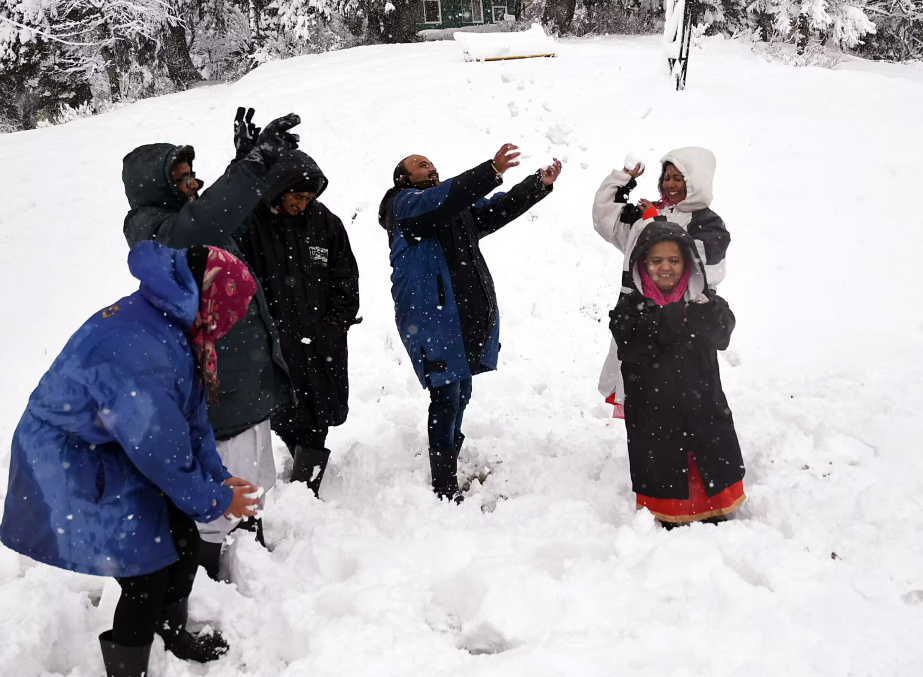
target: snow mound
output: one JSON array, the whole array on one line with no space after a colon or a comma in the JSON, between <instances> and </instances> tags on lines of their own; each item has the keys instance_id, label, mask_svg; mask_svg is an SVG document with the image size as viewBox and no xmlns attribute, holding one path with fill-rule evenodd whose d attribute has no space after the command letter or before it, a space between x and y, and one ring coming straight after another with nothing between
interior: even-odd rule
<instances>
[{"instance_id":1,"label":"snow mound","mask_svg":"<svg viewBox=\"0 0 923 677\"><path fill-rule=\"evenodd\" d=\"M550 36L546 35L541 25L536 23L528 31L520 32L487 33L455 32L454 39L461 46L466 61L489 61L525 58L540 56L556 56L556 43Z\"/></svg>"}]
</instances>

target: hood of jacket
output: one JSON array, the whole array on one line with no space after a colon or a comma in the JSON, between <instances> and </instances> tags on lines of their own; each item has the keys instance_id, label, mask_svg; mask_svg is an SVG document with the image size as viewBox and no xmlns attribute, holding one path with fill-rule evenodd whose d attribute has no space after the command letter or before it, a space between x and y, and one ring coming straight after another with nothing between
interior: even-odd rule
<instances>
[{"instance_id":1,"label":"hood of jacket","mask_svg":"<svg viewBox=\"0 0 923 677\"><path fill-rule=\"evenodd\" d=\"M122 178L129 204L132 209L147 207L165 207L170 209L179 210L185 202L172 181L171 170L175 163L184 161L192 165L195 155L193 146L181 146L165 143L145 144L135 149L123 158Z\"/></svg>"},{"instance_id":2,"label":"hood of jacket","mask_svg":"<svg viewBox=\"0 0 923 677\"><path fill-rule=\"evenodd\" d=\"M282 193L304 179L320 179L321 185L315 196L314 200L318 199L328 185L328 179L315 161L299 149L282 153L267 175L266 180L269 188L263 200L266 205L272 205Z\"/></svg>"},{"instance_id":3,"label":"hood of jacket","mask_svg":"<svg viewBox=\"0 0 923 677\"><path fill-rule=\"evenodd\" d=\"M148 302L187 329L192 326L199 307L199 291L193 274L187 262L187 250L175 250L152 241L143 241L130 250L128 258L129 269L132 275L140 281L140 293Z\"/></svg>"},{"instance_id":4,"label":"hood of jacket","mask_svg":"<svg viewBox=\"0 0 923 677\"><path fill-rule=\"evenodd\" d=\"M683 212L694 212L710 207L713 197L713 184L716 165L716 159L713 153L709 150L697 147L687 147L674 150L664 156L661 160L662 169L658 185L662 193L663 169L667 163L671 163L683 174L686 184L686 198L676 206L677 210Z\"/></svg>"},{"instance_id":5,"label":"hood of jacket","mask_svg":"<svg viewBox=\"0 0 923 677\"><path fill-rule=\"evenodd\" d=\"M655 244L667 240L677 241L684 252L684 263L692 266L688 288L690 298L695 300L707 287L707 282L704 266L699 254L694 240L681 226L667 221L665 217L658 216L648 222L638 237L634 247L629 254L629 262L632 279L635 287L638 291L643 293L641 280L638 266L645 255Z\"/></svg>"}]
</instances>

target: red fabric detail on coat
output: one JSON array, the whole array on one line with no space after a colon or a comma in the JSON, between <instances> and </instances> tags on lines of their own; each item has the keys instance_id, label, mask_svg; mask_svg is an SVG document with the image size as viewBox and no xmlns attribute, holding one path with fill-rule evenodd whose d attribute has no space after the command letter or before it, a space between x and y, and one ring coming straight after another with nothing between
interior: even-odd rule
<instances>
[{"instance_id":1,"label":"red fabric detail on coat","mask_svg":"<svg viewBox=\"0 0 923 677\"><path fill-rule=\"evenodd\" d=\"M689 499L659 499L636 494L637 509L646 508L659 518L665 517L669 521L685 522L692 521L696 518L705 519L714 515L725 514L738 505L745 496L742 481L737 482L716 495L709 497L694 460L693 453L689 451ZM668 518L678 518L673 520Z\"/></svg>"},{"instance_id":2,"label":"red fabric detail on coat","mask_svg":"<svg viewBox=\"0 0 923 677\"><path fill-rule=\"evenodd\" d=\"M604 400L609 404L613 405L614 409L612 418L623 419L625 418L624 409L624 404L618 403L615 399L616 395L613 393Z\"/></svg>"},{"instance_id":3,"label":"red fabric detail on coat","mask_svg":"<svg viewBox=\"0 0 923 677\"><path fill-rule=\"evenodd\" d=\"M190 337L210 404L216 403L218 390L216 341L226 335L237 321L244 316L257 288L248 268L244 263L229 253L216 247L208 246L208 256L202 286L199 309L190 331Z\"/></svg>"},{"instance_id":4,"label":"red fabric detail on coat","mask_svg":"<svg viewBox=\"0 0 923 677\"><path fill-rule=\"evenodd\" d=\"M686 291L691 272L691 266L687 266L677 285L665 296L650 276L643 261L638 261L639 274L642 284L642 294L646 297L654 301L657 305L662 306L681 300Z\"/></svg>"}]
</instances>

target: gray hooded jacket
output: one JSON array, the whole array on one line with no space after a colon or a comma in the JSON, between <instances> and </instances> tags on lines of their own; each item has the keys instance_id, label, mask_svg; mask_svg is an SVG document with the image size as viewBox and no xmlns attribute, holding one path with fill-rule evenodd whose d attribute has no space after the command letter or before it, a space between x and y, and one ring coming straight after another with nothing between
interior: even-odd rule
<instances>
[{"instance_id":1,"label":"gray hooded jacket","mask_svg":"<svg viewBox=\"0 0 923 677\"><path fill-rule=\"evenodd\" d=\"M123 231L130 248L145 240L153 240L169 247L178 249L200 244L219 247L246 261L233 236L260 200L266 188L265 167L256 161L239 161L195 201L184 202L170 176L171 167L178 161L192 162L195 153L191 147L160 143L138 147L124 158L122 178L131 209L125 219ZM257 293L246 314L227 335L217 341L219 392L217 407L209 407L208 417L217 439L228 439L269 418L276 412L293 401L291 382L281 350L278 335L269 312L262 288L257 281Z\"/></svg>"}]
</instances>

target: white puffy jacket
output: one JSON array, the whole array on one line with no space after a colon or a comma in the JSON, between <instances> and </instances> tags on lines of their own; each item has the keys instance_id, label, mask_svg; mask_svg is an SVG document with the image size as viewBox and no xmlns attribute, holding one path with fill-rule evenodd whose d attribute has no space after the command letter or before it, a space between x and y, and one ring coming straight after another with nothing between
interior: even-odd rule
<instances>
[{"instance_id":1,"label":"white puffy jacket","mask_svg":"<svg viewBox=\"0 0 923 677\"><path fill-rule=\"evenodd\" d=\"M664 165L671 163L682 173L686 183L686 198L679 204L658 209L659 214L687 230L695 241L701 258L705 263L705 272L709 287L714 288L724 279L726 251L730 241L730 236L722 220L710 207L713 197L713 182L716 165L715 155L705 148L690 147L673 150L661 159L661 181ZM630 175L623 171L615 170L605 178L595 196L592 213L594 228L600 235L623 253L622 290L631 293L631 271L627 270L631 252L646 223L640 219L640 210L627 202L629 190L635 186ZM617 402L623 402L624 392L616 344L613 339L599 378L599 390L606 398L615 392Z\"/></svg>"}]
</instances>

